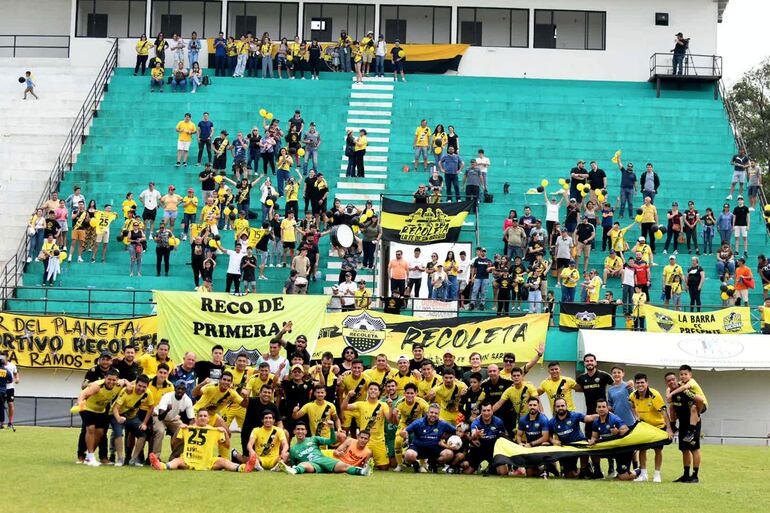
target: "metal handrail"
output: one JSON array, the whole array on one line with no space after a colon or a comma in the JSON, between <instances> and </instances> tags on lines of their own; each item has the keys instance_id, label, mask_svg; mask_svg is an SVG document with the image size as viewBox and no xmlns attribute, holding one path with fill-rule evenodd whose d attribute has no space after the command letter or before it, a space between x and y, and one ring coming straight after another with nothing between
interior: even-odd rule
<instances>
[{"instance_id":1,"label":"metal handrail","mask_svg":"<svg viewBox=\"0 0 770 513\"><path fill-rule=\"evenodd\" d=\"M737 149L746 148L738 123L738 119L732 104L729 98L729 95L722 79L719 79L719 93L722 99L726 111L728 115L728 118Z\"/></svg>"},{"instance_id":2,"label":"metal handrail","mask_svg":"<svg viewBox=\"0 0 770 513\"><path fill-rule=\"evenodd\" d=\"M695 76L699 75L698 71L707 71L704 77L722 77L722 57L718 55L700 54L692 54L688 51L685 55L685 61L686 69L682 76ZM667 71L672 69L671 63L672 55L671 51L664 53L654 53L650 58L650 79L654 78L659 75L672 75L672 73L662 72L659 70ZM700 61L708 64L698 65ZM694 71L691 75L690 70Z\"/></svg>"},{"instance_id":3,"label":"metal handrail","mask_svg":"<svg viewBox=\"0 0 770 513\"><path fill-rule=\"evenodd\" d=\"M55 35L37 34L33 35L25 34L20 35L18 34L0 34L0 38L13 38L13 44L9 45L0 45L0 49L5 49L12 48L13 52L12 57L16 58L16 49L67 49L67 58L70 58L70 48L71 40L69 35ZM18 44L18 38L66 38L66 46L56 46L36 44L26 45L22 45Z\"/></svg>"},{"instance_id":4,"label":"metal handrail","mask_svg":"<svg viewBox=\"0 0 770 513\"><path fill-rule=\"evenodd\" d=\"M118 64L118 39L115 38L95 80L75 118L58 156L40 197L35 207L43 204L58 187L66 172L72 169L74 158L79 149L86 139L85 131L90 125L91 120L96 117L99 106L104 94L107 90L109 80ZM29 238L25 233L16 252L8 261L0 273L0 310L4 310L6 306L6 301L12 296L14 289L18 287L26 265L26 257L28 250Z\"/></svg>"}]
</instances>

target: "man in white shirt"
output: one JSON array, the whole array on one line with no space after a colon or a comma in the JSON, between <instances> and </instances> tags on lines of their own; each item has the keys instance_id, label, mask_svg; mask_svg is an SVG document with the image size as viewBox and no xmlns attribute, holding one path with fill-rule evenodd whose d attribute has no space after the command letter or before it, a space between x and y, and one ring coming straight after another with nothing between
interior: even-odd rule
<instances>
[{"instance_id":1,"label":"man in white shirt","mask_svg":"<svg viewBox=\"0 0 770 513\"><path fill-rule=\"evenodd\" d=\"M151 181L146 189L140 194L139 199L144 207L142 218L146 227L147 238L153 238L153 233L154 223L156 219L159 202L161 198L161 194L155 187L155 183Z\"/></svg>"},{"instance_id":2,"label":"man in white shirt","mask_svg":"<svg viewBox=\"0 0 770 513\"><path fill-rule=\"evenodd\" d=\"M384 77L384 65L385 57L387 50L387 45L382 34L380 34L376 45L375 56L375 75L378 77Z\"/></svg>"},{"instance_id":3,"label":"man in white shirt","mask_svg":"<svg viewBox=\"0 0 770 513\"><path fill-rule=\"evenodd\" d=\"M467 258L467 255L465 251L460 251L459 256L460 260L457 262L458 270L458 292L459 306L462 310L464 299L465 299L464 292L468 284L470 276L470 262Z\"/></svg>"},{"instance_id":4,"label":"man in white shirt","mask_svg":"<svg viewBox=\"0 0 770 513\"><path fill-rule=\"evenodd\" d=\"M75 185L73 189L73 193L68 196L65 200L65 205L68 211L71 212L76 209L80 201L86 203L86 199L81 193L81 186Z\"/></svg>"},{"instance_id":5,"label":"man in white shirt","mask_svg":"<svg viewBox=\"0 0 770 513\"><path fill-rule=\"evenodd\" d=\"M281 380L288 374L288 360L280 354L282 347L280 341L272 340L269 343L269 348L267 358L263 355L260 356L257 361L256 368L258 368L261 363L266 362L269 366L271 375L272 374Z\"/></svg>"},{"instance_id":6,"label":"man in white shirt","mask_svg":"<svg viewBox=\"0 0 770 513\"><path fill-rule=\"evenodd\" d=\"M183 444L176 440L176 434L183 424L190 422L195 418L192 401L186 393L186 384L182 381L175 383L174 392L165 392L153 413L153 428L152 450L159 458L162 449L164 434L170 430L171 436L172 454L171 458L180 456Z\"/></svg>"},{"instance_id":7,"label":"man in white shirt","mask_svg":"<svg viewBox=\"0 0 770 513\"><path fill-rule=\"evenodd\" d=\"M226 278L226 287L225 292L229 294L231 285L234 285L234 294L240 294L241 264L242 260L246 255L246 250L242 248L242 244L236 241L235 250L229 250L223 247L219 241L217 241L217 245L220 252L228 255L229 257Z\"/></svg>"},{"instance_id":8,"label":"man in white shirt","mask_svg":"<svg viewBox=\"0 0 770 513\"><path fill-rule=\"evenodd\" d=\"M327 307L327 311L331 313L335 313L340 312L342 308L341 305L341 299L338 285L334 285L332 288L332 294Z\"/></svg>"},{"instance_id":9,"label":"man in white shirt","mask_svg":"<svg viewBox=\"0 0 770 513\"><path fill-rule=\"evenodd\" d=\"M437 264L436 269L432 274L431 278L432 280L432 299L437 299L442 300L446 298L446 289L447 275L443 268L443 264Z\"/></svg>"},{"instance_id":10,"label":"man in white shirt","mask_svg":"<svg viewBox=\"0 0 770 513\"><path fill-rule=\"evenodd\" d=\"M353 311L355 308L355 293L357 288L356 284L352 280L352 273L345 273L345 281L339 284L339 291L341 298L342 311Z\"/></svg>"},{"instance_id":11,"label":"man in white shirt","mask_svg":"<svg viewBox=\"0 0 770 513\"><path fill-rule=\"evenodd\" d=\"M421 248L414 248L414 257L408 261L408 280L407 287L410 291L411 297L420 297L420 292L423 275L425 269L424 264L421 258Z\"/></svg>"},{"instance_id":12,"label":"man in white shirt","mask_svg":"<svg viewBox=\"0 0 770 513\"><path fill-rule=\"evenodd\" d=\"M485 181L486 180L488 168L490 165L490 160L486 157L483 149L479 149L477 158L475 160L476 166L480 171Z\"/></svg>"}]
</instances>

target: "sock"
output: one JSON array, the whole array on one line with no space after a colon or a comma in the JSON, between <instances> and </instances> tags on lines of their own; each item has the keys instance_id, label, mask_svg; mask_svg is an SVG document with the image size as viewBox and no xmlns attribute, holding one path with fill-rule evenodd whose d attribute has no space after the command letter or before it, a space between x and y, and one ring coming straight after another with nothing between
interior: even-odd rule
<instances>
[{"instance_id":1,"label":"sock","mask_svg":"<svg viewBox=\"0 0 770 513\"><path fill-rule=\"evenodd\" d=\"M688 466L684 466L683 469L684 469L683 474L685 477L689 477L690 475L690 467Z\"/></svg>"},{"instance_id":2,"label":"sock","mask_svg":"<svg viewBox=\"0 0 770 513\"><path fill-rule=\"evenodd\" d=\"M646 478L648 477L647 470L648 469L641 469L640 476Z\"/></svg>"},{"instance_id":3,"label":"sock","mask_svg":"<svg viewBox=\"0 0 770 513\"><path fill-rule=\"evenodd\" d=\"M88 461L94 460L95 458L94 453L90 452L86 452L85 460Z\"/></svg>"},{"instance_id":4,"label":"sock","mask_svg":"<svg viewBox=\"0 0 770 513\"><path fill-rule=\"evenodd\" d=\"M692 477L698 478L699 467L695 467L693 468Z\"/></svg>"},{"instance_id":5,"label":"sock","mask_svg":"<svg viewBox=\"0 0 770 513\"><path fill-rule=\"evenodd\" d=\"M293 468L296 470L297 474L303 474L305 473L305 469L303 466L299 465L292 467Z\"/></svg>"},{"instance_id":6,"label":"sock","mask_svg":"<svg viewBox=\"0 0 770 513\"><path fill-rule=\"evenodd\" d=\"M350 466L346 471L347 474L352 475L362 475L363 470L360 468Z\"/></svg>"}]
</instances>

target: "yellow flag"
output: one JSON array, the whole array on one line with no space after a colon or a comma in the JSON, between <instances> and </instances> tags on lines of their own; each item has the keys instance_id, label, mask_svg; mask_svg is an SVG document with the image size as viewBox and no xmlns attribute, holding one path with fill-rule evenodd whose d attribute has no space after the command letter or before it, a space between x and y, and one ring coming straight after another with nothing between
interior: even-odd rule
<instances>
[{"instance_id":1,"label":"yellow flag","mask_svg":"<svg viewBox=\"0 0 770 513\"><path fill-rule=\"evenodd\" d=\"M612 162L616 164L618 163L621 155L621 150L617 150L614 155L612 159Z\"/></svg>"}]
</instances>

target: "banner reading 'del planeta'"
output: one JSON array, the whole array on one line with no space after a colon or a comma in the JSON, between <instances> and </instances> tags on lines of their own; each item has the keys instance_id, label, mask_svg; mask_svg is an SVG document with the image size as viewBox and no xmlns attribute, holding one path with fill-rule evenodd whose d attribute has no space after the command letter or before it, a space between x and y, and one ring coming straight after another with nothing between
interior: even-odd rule
<instances>
[{"instance_id":1,"label":"banner reading 'del planeta'","mask_svg":"<svg viewBox=\"0 0 770 513\"><path fill-rule=\"evenodd\" d=\"M709 312L690 312L676 311L643 304L641 312L646 321L646 331L651 332L682 333L742 334L753 333L755 332L751 322L749 307L731 307Z\"/></svg>"},{"instance_id":2,"label":"banner reading 'del planeta'","mask_svg":"<svg viewBox=\"0 0 770 513\"><path fill-rule=\"evenodd\" d=\"M398 201L383 197L382 203L381 222L383 240L412 244L427 244L439 242L457 242L464 222L472 206L472 201L456 203L418 204Z\"/></svg>"},{"instance_id":3,"label":"banner reading 'del planeta'","mask_svg":"<svg viewBox=\"0 0 770 513\"><path fill-rule=\"evenodd\" d=\"M323 324L328 297L308 295L280 295L252 294L244 296L235 296L224 293L201 294L196 292L154 291L154 299L157 304L158 336L170 340L170 356L174 361L181 361L186 351L193 351L201 358L209 358L213 346L218 344L224 347L226 353L249 352L253 356L267 353L269 340L279 332L285 322L292 321L293 329L287 337L292 342L297 335L304 334L308 340L308 351L312 352L314 343Z\"/></svg>"},{"instance_id":4,"label":"banner reading 'del planeta'","mask_svg":"<svg viewBox=\"0 0 770 513\"><path fill-rule=\"evenodd\" d=\"M329 351L338 358L346 346L354 347L361 355L374 356L383 352L390 361L396 361L401 354L411 357L412 344L421 343L425 348L425 357L436 362L441 362L444 352L449 350L453 352L459 365L468 365L470 353L480 352L484 364L501 363L505 352L515 352L517 362L528 362L536 353L538 346L545 342L549 318L548 314L536 314L517 317L428 319L358 310L359 311L328 314L313 355L314 359L320 359L323 352Z\"/></svg>"},{"instance_id":5,"label":"banner reading 'del planeta'","mask_svg":"<svg viewBox=\"0 0 770 513\"><path fill-rule=\"evenodd\" d=\"M49 315L28 316L4 312L0 314L0 352L8 352L8 360L20 367L41 368L79 369L86 370L95 365L101 352L107 351L119 357L126 346L133 345L141 349L155 345L157 338L156 316L139 317L135 318L99 319Z\"/></svg>"}]
</instances>

